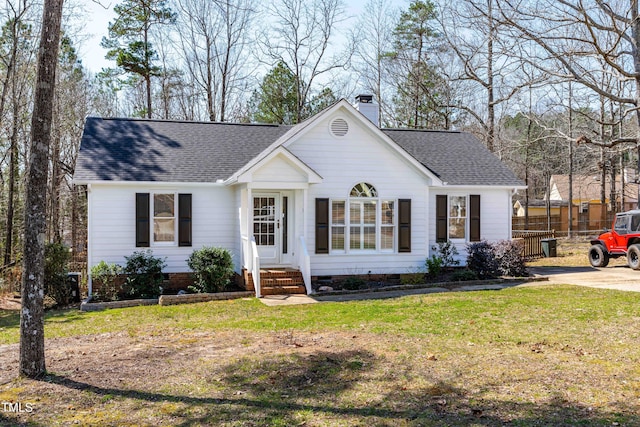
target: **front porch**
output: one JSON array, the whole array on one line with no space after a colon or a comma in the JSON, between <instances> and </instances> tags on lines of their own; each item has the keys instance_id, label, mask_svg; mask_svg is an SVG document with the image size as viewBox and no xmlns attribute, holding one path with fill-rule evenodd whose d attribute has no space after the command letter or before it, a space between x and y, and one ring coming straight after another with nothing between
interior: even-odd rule
<instances>
[{"instance_id":1,"label":"front porch","mask_svg":"<svg viewBox=\"0 0 640 427\"><path fill-rule=\"evenodd\" d=\"M259 273L260 281L260 290L261 296L276 295L307 294L303 276L301 270L287 268L281 269L261 269ZM247 291L256 291L253 274L249 271L243 268L243 277Z\"/></svg>"}]
</instances>

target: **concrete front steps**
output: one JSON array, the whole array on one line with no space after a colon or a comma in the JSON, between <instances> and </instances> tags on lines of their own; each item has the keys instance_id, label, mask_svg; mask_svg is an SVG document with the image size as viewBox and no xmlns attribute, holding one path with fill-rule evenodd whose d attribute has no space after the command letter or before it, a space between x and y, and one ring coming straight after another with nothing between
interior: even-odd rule
<instances>
[{"instance_id":1,"label":"concrete front steps","mask_svg":"<svg viewBox=\"0 0 640 427\"><path fill-rule=\"evenodd\" d=\"M306 294L306 290L303 279L302 274L299 270L291 269L260 269L261 295L272 295ZM246 279L247 289L254 289L252 273L246 272Z\"/></svg>"}]
</instances>

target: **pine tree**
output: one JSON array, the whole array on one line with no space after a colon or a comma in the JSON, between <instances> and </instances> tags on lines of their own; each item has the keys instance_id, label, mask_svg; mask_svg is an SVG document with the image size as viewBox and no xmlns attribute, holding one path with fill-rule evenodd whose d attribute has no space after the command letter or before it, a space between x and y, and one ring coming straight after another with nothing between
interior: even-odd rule
<instances>
[{"instance_id":1,"label":"pine tree","mask_svg":"<svg viewBox=\"0 0 640 427\"><path fill-rule=\"evenodd\" d=\"M153 63L157 56L151 41L150 31L153 25L171 23L175 22L175 15L168 6L166 0L125 0L120 4L115 6L114 10L118 16L113 22L109 23L109 37L104 37L101 43L102 47L108 49L106 59L115 60L118 67L125 73L132 74L138 76L144 80L146 89L146 114L148 118L152 118L151 87L151 78L160 75L161 68Z\"/></svg>"}]
</instances>

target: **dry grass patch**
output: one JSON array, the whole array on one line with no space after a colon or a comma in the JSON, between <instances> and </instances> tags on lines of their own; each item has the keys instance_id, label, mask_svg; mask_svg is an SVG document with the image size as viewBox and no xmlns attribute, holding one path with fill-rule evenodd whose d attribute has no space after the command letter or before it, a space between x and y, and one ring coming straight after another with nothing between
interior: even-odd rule
<instances>
[{"instance_id":1,"label":"dry grass patch","mask_svg":"<svg viewBox=\"0 0 640 427\"><path fill-rule=\"evenodd\" d=\"M17 344L0 346L1 399L34 404L33 413L1 413L0 423L37 425L156 426L216 425L229 426L503 426L589 426L640 425L640 315L635 294L594 289L552 286L543 288L514 288L502 291L415 296L391 300L317 304L308 306L265 308L249 300L230 304L213 302L186 307L143 308L74 319L68 323L60 323L63 313L48 325L50 335L59 335L47 341L47 364L50 374L41 381L14 379L17 366ZM116 326L113 330L83 335L87 323L106 321ZM136 326L133 333L121 327L127 320ZM183 325L199 322L201 327Z\"/></svg>"}]
</instances>

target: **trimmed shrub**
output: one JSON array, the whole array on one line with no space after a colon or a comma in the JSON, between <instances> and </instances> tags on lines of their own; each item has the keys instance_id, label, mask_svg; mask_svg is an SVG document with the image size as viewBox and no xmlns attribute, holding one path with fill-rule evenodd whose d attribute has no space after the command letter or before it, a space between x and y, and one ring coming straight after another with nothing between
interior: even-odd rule
<instances>
[{"instance_id":1,"label":"trimmed shrub","mask_svg":"<svg viewBox=\"0 0 640 427\"><path fill-rule=\"evenodd\" d=\"M69 304L71 300L71 289L68 283L68 263L70 259L70 253L68 247L60 243L49 243L45 245L45 253L44 290L45 294L54 300L56 305L60 306Z\"/></svg>"},{"instance_id":2,"label":"trimmed shrub","mask_svg":"<svg viewBox=\"0 0 640 427\"><path fill-rule=\"evenodd\" d=\"M454 258L459 254L455 246L450 240L445 242L439 242L438 245L438 250L437 248L439 258L441 258L442 262L442 267L446 269L450 267L459 265L460 261Z\"/></svg>"},{"instance_id":3,"label":"trimmed shrub","mask_svg":"<svg viewBox=\"0 0 640 427\"><path fill-rule=\"evenodd\" d=\"M367 284L365 280L360 277L356 276L352 276L347 278L342 282L342 288L346 290L357 290L365 288Z\"/></svg>"},{"instance_id":4,"label":"trimmed shrub","mask_svg":"<svg viewBox=\"0 0 640 427\"><path fill-rule=\"evenodd\" d=\"M502 240L494 245L495 255L498 262L500 274L505 276L520 277L528 276L528 274L525 263L525 258L523 255L523 244L521 241L509 240Z\"/></svg>"},{"instance_id":5,"label":"trimmed shrub","mask_svg":"<svg viewBox=\"0 0 640 427\"><path fill-rule=\"evenodd\" d=\"M127 295L133 298L157 298L162 292L161 286L163 279L162 269L166 266L165 260L153 256L151 249L146 251L136 251L130 257L125 257L126 263L123 271L127 276L124 288Z\"/></svg>"},{"instance_id":6,"label":"trimmed shrub","mask_svg":"<svg viewBox=\"0 0 640 427\"><path fill-rule=\"evenodd\" d=\"M451 279L453 281L468 281L477 280L478 278L477 274L473 271L468 269L461 269L463 270L456 271L452 274Z\"/></svg>"},{"instance_id":7,"label":"trimmed shrub","mask_svg":"<svg viewBox=\"0 0 640 427\"><path fill-rule=\"evenodd\" d=\"M401 274L401 284L404 285L420 285L425 284L425 273L404 273L406 274Z\"/></svg>"},{"instance_id":8,"label":"trimmed shrub","mask_svg":"<svg viewBox=\"0 0 640 427\"><path fill-rule=\"evenodd\" d=\"M431 257L426 259L425 264L427 269L427 273L426 273L429 278L434 278L438 277L441 273L444 262L440 256L433 254Z\"/></svg>"},{"instance_id":9,"label":"trimmed shrub","mask_svg":"<svg viewBox=\"0 0 640 427\"><path fill-rule=\"evenodd\" d=\"M480 242L467 244L467 268L476 273L479 279L495 278L500 275L499 265L494 246L484 240Z\"/></svg>"},{"instance_id":10,"label":"trimmed shrub","mask_svg":"<svg viewBox=\"0 0 640 427\"><path fill-rule=\"evenodd\" d=\"M100 284L100 287L93 292L93 299L100 301L113 301L117 300L119 291L118 286L116 286L116 281L118 276L122 271L122 267L114 263L108 264L104 261L100 261L100 263L92 267L91 272L92 280Z\"/></svg>"},{"instance_id":11,"label":"trimmed shrub","mask_svg":"<svg viewBox=\"0 0 640 427\"><path fill-rule=\"evenodd\" d=\"M218 247L205 247L194 251L187 260L188 267L192 270L195 277L194 285L188 287L191 291L199 293L211 293L223 291L229 284L234 272L232 258L230 252L226 249Z\"/></svg>"}]
</instances>

